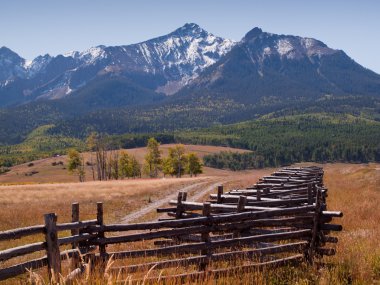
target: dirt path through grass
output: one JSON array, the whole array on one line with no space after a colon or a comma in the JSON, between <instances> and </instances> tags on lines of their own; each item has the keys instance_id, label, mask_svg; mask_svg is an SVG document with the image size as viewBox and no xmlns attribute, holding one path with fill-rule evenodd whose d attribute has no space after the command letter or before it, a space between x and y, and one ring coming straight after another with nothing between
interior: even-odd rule
<instances>
[{"instance_id":1,"label":"dirt path through grass","mask_svg":"<svg viewBox=\"0 0 380 285\"><path fill-rule=\"evenodd\" d=\"M178 192L188 192L188 201L197 201L205 195L215 189L219 185L227 181L221 179L216 182L212 181L212 184L205 187L205 185L211 182L200 182L184 187L177 189L174 193L169 195L162 199L158 200L139 210L130 214L126 215L121 221L121 223L128 223L138 219L164 205L170 202L169 201L177 198ZM196 192L196 190L202 186L202 190Z\"/></svg>"}]
</instances>

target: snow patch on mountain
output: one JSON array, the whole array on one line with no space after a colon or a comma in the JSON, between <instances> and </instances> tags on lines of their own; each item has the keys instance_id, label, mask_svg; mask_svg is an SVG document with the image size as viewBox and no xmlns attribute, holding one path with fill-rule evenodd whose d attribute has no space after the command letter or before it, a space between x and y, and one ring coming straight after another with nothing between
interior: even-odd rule
<instances>
[{"instance_id":1,"label":"snow patch on mountain","mask_svg":"<svg viewBox=\"0 0 380 285\"><path fill-rule=\"evenodd\" d=\"M278 52L281 56L285 56L289 54L290 52L294 50L294 48L291 42L287 39L280 39L278 42L276 47Z\"/></svg>"},{"instance_id":2,"label":"snow patch on mountain","mask_svg":"<svg viewBox=\"0 0 380 285\"><path fill-rule=\"evenodd\" d=\"M45 55L36 57L33 61L29 62L27 62L24 64L24 68L26 69L27 76L28 78L32 78L38 74L39 73L44 71L47 66L51 61L53 58L48 54Z\"/></svg>"},{"instance_id":3,"label":"snow patch on mountain","mask_svg":"<svg viewBox=\"0 0 380 285\"><path fill-rule=\"evenodd\" d=\"M93 47L83 52L79 53L79 54L77 57L82 61L87 64L92 64L99 60L100 60L106 57L105 47L103 46L96 46L98 47Z\"/></svg>"}]
</instances>

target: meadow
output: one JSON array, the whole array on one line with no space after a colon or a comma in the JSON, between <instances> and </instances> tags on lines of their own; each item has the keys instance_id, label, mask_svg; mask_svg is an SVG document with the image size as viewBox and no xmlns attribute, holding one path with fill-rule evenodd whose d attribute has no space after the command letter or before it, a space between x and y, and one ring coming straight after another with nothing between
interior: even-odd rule
<instances>
[{"instance_id":1,"label":"meadow","mask_svg":"<svg viewBox=\"0 0 380 285\"><path fill-rule=\"evenodd\" d=\"M262 272L254 272L243 274L238 276L242 284L378 284L380 280L380 228L378 224L380 217L380 164L373 163L367 164L352 164L337 163L322 165L325 171L324 182L329 189L328 204L330 209L343 211L344 215L339 221L343 226L343 231L337 234L339 241L336 247L337 253L334 257L328 257L322 261L325 266L304 266L293 268L284 268ZM253 183L262 176L271 173L275 169L267 169L236 172L220 170L206 170L205 175L195 178L138 179L134 180L76 183L65 183L26 185L9 185L0 187L0 229L4 230L22 226L41 224L43 214L50 212L56 212L60 223L70 220L70 206L72 202L79 202L81 206L81 219L94 219L96 211L96 201L104 201L106 223L119 221L126 215L177 191L181 188L199 183L188 195L192 196L205 187L214 183L224 183L226 189L245 187ZM78 284L116 282L117 276L109 276L97 275L78 280ZM236 284L236 276L225 276L217 282L223 284ZM138 220L149 220L156 219L157 215L153 212ZM201 281L205 284L215 284L216 280L212 278ZM2 243L2 249L11 245ZM206 200L206 194L199 200ZM14 245L25 240L15 241Z\"/></svg>"},{"instance_id":2,"label":"meadow","mask_svg":"<svg viewBox=\"0 0 380 285\"><path fill-rule=\"evenodd\" d=\"M0 185L21 184L57 183L78 182L78 176L73 174L69 174L67 168L67 155L56 156L25 163L11 167L9 172L4 173L0 175ZM195 145L185 145L186 152L194 152L201 158L208 155L225 151L231 151L239 153L250 152L247 150L227 147ZM125 151L136 157L140 164L143 164L146 151L146 147L140 147L142 148L124 149L118 151L120 152ZM167 156L169 148L174 146L174 144L165 144L160 146L160 150L162 151L162 156ZM223 173L223 171L212 169L214 168L205 168L204 175L214 175L219 173ZM95 153L85 152L83 154L85 162L91 162L91 156L94 162L95 160ZM93 180L90 166L86 164L85 168L86 176L85 180L89 181Z\"/></svg>"}]
</instances>

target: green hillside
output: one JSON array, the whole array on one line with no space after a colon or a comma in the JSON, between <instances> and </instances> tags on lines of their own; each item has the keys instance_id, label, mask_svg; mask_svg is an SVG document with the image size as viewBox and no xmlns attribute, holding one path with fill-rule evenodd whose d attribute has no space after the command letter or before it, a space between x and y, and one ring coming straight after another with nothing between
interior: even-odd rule
<instances>
[{"instance_id":1,"label":"green hillside","mask_svg":"<svg viewBox=\"0 0 380 285\"><path fill-rule=\"evenodd\" d=\"M276 118L264 118L257 120L230 125L220 126L209 129L182 133L177 135L176 140L191 143L229 146L253 150L253 153L239 154L224 153L212 155L205 158L206 165L221 168L243 169L250 168L258 168L268 166L278 166L302 161L325 162L339 161L346 162L359 162L380 161L380 123L375 121L356 117L349 115L335 115L320 113L316 114L287 116Z\"/></svg>"},{"instance_id":2,"label":"green hillside","mask_svg":"<svg viewBox=\"0 0 380 285\"><path fill-rule=\"evenodd\" d=\"M0 146L0 167L5 165L5 167L30 161L37 159L49 157L55 154L63 154L70 148L74 147L83 150L85 145L81 140L73 138L66 137L59 135L52 135L48 134L49 130L55 126L51 125L44 125L33 130L22 143L8 146Z\"/></svg>"}]
</instances>

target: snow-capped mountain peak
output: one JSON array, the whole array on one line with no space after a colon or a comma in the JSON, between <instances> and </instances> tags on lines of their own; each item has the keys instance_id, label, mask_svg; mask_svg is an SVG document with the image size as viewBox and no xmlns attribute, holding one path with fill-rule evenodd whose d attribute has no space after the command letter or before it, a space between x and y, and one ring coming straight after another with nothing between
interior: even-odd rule
<instances>
[{"instance_id":1,"label":"snow-capped mountain peak","mask_svg":"<svg viewBox=\"0 0 380 285\"><path fill-rule=\"evenodd\" d=\"M81 60L85 61L87 63L93 63L98 60L103 58L106 57L106 53L105 51L106 47L102 45L100 46L98 46L90 48L80 53L79 53L77 57Z\"/></svg>"},{"instance_id":2,"label":"snow-capped mountain peak","mask_svg":"<svg viewBox=\"0 0 380 285\"><path fill-rule=\"evenodd\" d=\"M44 56L40 56L36 57L33 61L26 61L24 65L25 70L26 69L28 79L33 77L40 72L43 72L49 63L51 62L52 58L49 54L45 54Z\"/></svg>"},{"instance_id":3,"label":"snow-capped mountain peak","mask_svg":"<svg viewBox=\"0 0 380 285\"><path fill-rule=\"evenodd\" d=\"M0 48L0 82L11 84L14 78L29 80L26 84L27 88L24 92L28 97L45 98L60 98L69 94L82 87L99 76L109 75L130 77L139 76L148 76L154 80L144 82L145 86L154 90L168 94L172 94L187 84L203 70L216 62L234 46L235 42L215 36L194 23L188 23L168 34L136 44L121 46L96 46L83 51L73 51L54 57L47 55L37 57L32 61L26 61L7 48Z\"/></svg>"},{"instance_id":4,"label":"snow-capped mountain peak","mask_svg":"<svg viewBox=\"0 0 380 285\"><path fill-rule=\"evenodd\" d=\"M263 32L260 28L256 27L247 33L240 43L240 45L250 48L248 52L253 60L255 57L258 61L262 61L266 58L275 56L279 56L281 58L294 59L298 59L316 56L320 57L324 55L330 55L337 52L337 51L328 47L323 43L312 38L305 38L297 36L287 35L280 35Z\"/></svg>"}]
</instances>

